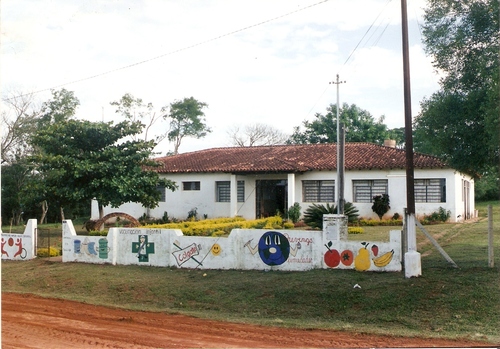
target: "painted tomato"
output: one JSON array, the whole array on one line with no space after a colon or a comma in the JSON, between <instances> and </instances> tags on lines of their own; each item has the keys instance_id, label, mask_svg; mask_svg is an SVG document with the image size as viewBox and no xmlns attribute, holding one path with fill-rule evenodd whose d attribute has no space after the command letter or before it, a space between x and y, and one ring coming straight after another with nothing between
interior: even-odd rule
<instances>
[{"instance_id":1,"label":"painted tomato","mask_svg":"<svg viewBox=\"0 0 500 349\"><path fill-rule=\"evenodd\" d=\"M340 259L343 264L347 266L349 266L353 263L354 259L354 256L352 251L348 250L344 250L340 255Z\"/></svg>"},{"instance_id":2,"label":"painted tomato","mask_svg":"<svg viewBox=\"0 0 500 349\"><path fill-rule=\"evenodd\" d=\"M325 253L324 257L324 261L327 266L331 268L335 268L336 267L340 264L340 260L341 260L339 252L335 249L330 249Z\"/></svg>"}]
</instances>

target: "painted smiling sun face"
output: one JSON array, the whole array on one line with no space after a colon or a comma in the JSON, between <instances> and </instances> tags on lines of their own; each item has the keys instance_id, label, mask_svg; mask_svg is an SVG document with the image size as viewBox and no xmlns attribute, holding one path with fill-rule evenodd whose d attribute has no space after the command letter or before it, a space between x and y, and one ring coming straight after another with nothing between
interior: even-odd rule
<instances>
[{"instance_id":1,"label":"painted smiling sun face","mask_svg":"<svg viewBox=\"0 0 500 349\"><path fill-rule=\"evenodd\" d=\"M288 239L282 234L278 232L270 231L262 235L259 241L258 249L260 257L264 263L271 266L276 265L281 265L288 259L290 251L290 245Z\"/></svg>"},{"instance_id":2,"label":"painted smiling sun face","mask_svg":"<svg viewBox=\"0 0 500 349\"><path fill-rule=\"evenodd\" d=\"M211 249L212 254L215 256L216 256L220 255L221 251L221 246L218 244L213 244L212 248Z\"/></svg>"}]
</instances>

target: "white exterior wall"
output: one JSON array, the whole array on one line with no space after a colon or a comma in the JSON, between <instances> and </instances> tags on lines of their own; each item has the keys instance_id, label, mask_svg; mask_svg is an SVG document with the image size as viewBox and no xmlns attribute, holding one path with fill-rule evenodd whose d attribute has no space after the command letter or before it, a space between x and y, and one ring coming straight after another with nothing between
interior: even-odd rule
<instances>
[{"instance_id":1,"label":"white exterior wall","mask_svg":"<svg viewBox=\"0 0 500 349\"><path fill-rule=\"evenodd\" d=\"M378 219L378 217L371 208L372 203L353 202L353 180L365 180L388 179L388 192L391 208L384 217L389 218L398 213L403 216L405 207L407 206L406 197L406 170L393 170L379 171L367 170L365 171L349 171L345 173L345 180L344 197L347 202L352 202L359 211L360 217L367 218ZM474 182L470 177L456 172L450 169L420 170L415 168L414 175L415 179L427 179L444 178L446 181L446 202L432 203L415 203L416 215L417 217L437 211L442 207L450 212L450 221L455 222L461 220L458 216L464 217L464 203L462 200L462 179L469 181L471 190L469 200L471 212L474 212ZM296 198L301 206L303 212L311 203L302 202L302 180L336 180L336 172L312 172L296 176L295 191L296 189Z\"/></svg>"},{"instance_id":2,"label":"white exterior wall","mask_svg":"<svg viewBox=\"0 0 500 349\"><path fill-rule=\"evenodd\" d=\"M333 171L315 171L298 174L270 174L234 175L223 173L170 174L164 177L176 182L179 187L175 192L166 189L166 202L160 202L158 207L148 211L139 204L131 203L125 204L118 208L105 207L104 214L119 212L124 212L138 218L145 214L151 217L161 218L166 211L170 218L185 219L189 211L196 208L199 218L211 218L236 216L241 216L247 219L254 219L256 212L256 180L280 180L284 179L288 181L288 207L292 206L294 202L298 202L303 213L312 203L303 202L302 180L336 180L337 173ZM402 217L406 206L406 170L397 170L379 170L345 171L345 188L344 196L346 201L352 202L359 211L360 217L378 219L377 215L371 209L372 203L353 202L353 180L364 180L387 179L391 210L384 216L390 219L396 212ZM474 215L474 182L470 177L456 172L451 169L438 169L426 170L414 169L415 179L423 179L444 178L446 182L446 202L434 203L416 203L416 216L419 217L436 211L441 207L451 212L450 221L454 222L462 220L465 215L464 210L465 205L462 198L462 180L468 180L470 184L469 206L471 215ZM232 181L244 180L245 184L245 201L236 203L222 202L216 202L216 181ZM200 191L184 191L181 183L186 181L200 181ZM98 219L97 205L93 202L92 219Z\"/></svg>"}]
</instances>

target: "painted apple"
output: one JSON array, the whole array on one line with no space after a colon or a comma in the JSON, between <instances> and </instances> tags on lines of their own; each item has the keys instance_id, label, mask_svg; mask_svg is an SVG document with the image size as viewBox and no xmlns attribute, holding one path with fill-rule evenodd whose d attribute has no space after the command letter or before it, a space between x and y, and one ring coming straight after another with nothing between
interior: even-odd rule
<instances>
[{"instance_id":1,"label":"painted apple","mask_svg":"<svg viewBox=\"0 0 500 349\"><path fill-rule=\"evenodd\" d=\"M325 253L324 257L324 261L327 266L331 268L333 268L337 267L340 263L341 258L340 257L340 253L335 249L330 249Z\"/></svg>"},{"instance_id":2,"label":"painted apple","mask_svg":"<svg viewBox=\"0 0 500 349\"><path fill-rule=\"evenodd\" d=\"M349 250L344 250L340 255L342 264L349 266L353 263L354 257L353 252Z\"/></svg>"},{"instance_id":3,"label":"painted apple","mask_svg":"<svg viewBox=\"0 0 500 349\"><path fill-rule=\"evenodd\" d=\"M376 257L378 254L379 249L377 245L372 245L371 249L374 256Z\"/></svg>"}]
</instances>

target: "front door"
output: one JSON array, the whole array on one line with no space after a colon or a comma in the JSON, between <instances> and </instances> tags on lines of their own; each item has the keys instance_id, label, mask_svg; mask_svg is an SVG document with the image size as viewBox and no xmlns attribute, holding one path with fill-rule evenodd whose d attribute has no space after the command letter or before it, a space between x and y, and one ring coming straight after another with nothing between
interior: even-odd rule
<instances>
[{"instance_id":1,"label":"front door","mask_svg":"<svg viewBox=\"0 0 500 349\"><path fill-rule=\"evenodd\" d=\"M277 215L282 215L286 212L287 206L287 182L286 178L281 180L256 180L256 218L262 218Z\"/></svg>"}]
</instances>

